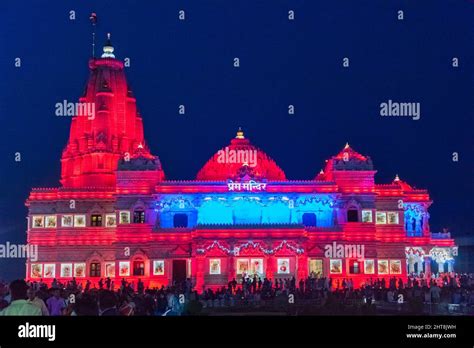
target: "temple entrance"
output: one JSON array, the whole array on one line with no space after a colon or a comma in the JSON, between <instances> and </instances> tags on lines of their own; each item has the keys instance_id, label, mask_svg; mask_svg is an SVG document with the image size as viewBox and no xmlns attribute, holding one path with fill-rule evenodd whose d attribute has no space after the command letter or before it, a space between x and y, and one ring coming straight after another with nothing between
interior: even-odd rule
<instances>
[{"instance_id":1,"label":"temple entrance","mask_svg":"<svg viewBox=\"0 0 474 348\"><path fill-rule=\"evenodd\" d=\"M186 280L187 273L186 271L186 267L187 263L186 260L173 260L172 267L172 278L173 284L179 284Z\"/></svg>"}]
</instances>

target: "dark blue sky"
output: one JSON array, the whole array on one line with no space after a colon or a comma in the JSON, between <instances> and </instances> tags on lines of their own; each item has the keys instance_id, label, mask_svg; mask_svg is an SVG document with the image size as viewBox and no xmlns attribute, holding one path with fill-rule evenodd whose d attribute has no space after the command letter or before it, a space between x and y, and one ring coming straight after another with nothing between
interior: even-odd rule
<instances>
[{"instance_id":1,"label":"dark blue sky","mask_svg":"<svg viewBox=\"0 0 474 348\"><path fill-rule=\"evenodd\" d=\"M76 101L83 91L88 74L87 62L91 52L89 14L94 11L99 15L98 42L101 47L106 33L111 32L117 58L131 58L131 67L126 71L144 121L146 139L154 154L160 157L168 179L193 179L206 160L233 137L238 126L243 127L247 137L273 157L291 179L312 179L322 166L325 159L338 152L347 141L358 151L372 157L377 171L377 183L389 183L396 174L414 186L428 189L434 202L430 210L432 231L439 231L446 225L456 235L472 233L473 159L474 3L469 1L280 1L274 0L204 1L36 1L0 2L0 115L3 135L0 139L0 242L24 242L26 237L25 200L31 187L54 187L59 183L61 151L67 140L70 118L54 116L54 104L63 100ZM379 117L379 104L388 100L421 103L421 120ZM0 279L24 275L23 260L0 260ZM296 10L296 20L291 22L287 18L288 9ZM180 8L186 11L186 22L177 20ZM343 57L350 57L350 69L342 68ZM178 115L178 104L186 105L186 115ZM288 104L295 105L296 115L287 115ZM233 68L233 57L240 57L241 68ZM397 21L398 9L404 10L405 21ZM22 68L14 68L15 57L22 58ZM460 67L452 68L452 57L459 57ZM21 152L22 162L14 162L14 152ZM459 152L459 163L452 162L453 151ZM76 11L76 21L69 20L69 10Z\"/></svg>"}]
</instances>

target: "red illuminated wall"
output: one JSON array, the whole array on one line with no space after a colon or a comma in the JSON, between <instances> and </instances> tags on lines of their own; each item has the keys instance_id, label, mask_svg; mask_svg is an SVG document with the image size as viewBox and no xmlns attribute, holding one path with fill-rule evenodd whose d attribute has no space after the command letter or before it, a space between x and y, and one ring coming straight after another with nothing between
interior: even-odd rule
<instances>
[{"instance_id":1,"label":"red illuminated wall","mask_svg":"<svg viewBox=\"0 0 474 348\"><path fill-rule=\"evenodd\" d=\"M146 157L149 153L145 146L142 119L137 111L136 102L126 80L123 63L115 59L109 58L89 60L90 75L84 95L80 99L80 103L94 103L95 114L94 118L89 115L78 115L73 118L70 131L70 136L61 158L62 169L61 174L61 184L66 187L79 187L83 186L108 187L115 185L115 172L119 158L128 154L133 155L141 143L145 147L144 152Z\"/></svg>"}]
</instances>

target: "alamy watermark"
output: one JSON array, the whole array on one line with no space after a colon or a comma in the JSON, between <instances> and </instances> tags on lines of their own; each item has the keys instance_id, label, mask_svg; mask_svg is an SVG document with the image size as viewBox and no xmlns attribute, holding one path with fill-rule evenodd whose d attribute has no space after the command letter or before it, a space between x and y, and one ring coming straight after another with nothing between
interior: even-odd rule
<instances>
[{"instance_id":1,"label":"alamy watermark","mask_svg":"<svg viewBox=\"0 0 474 348\"><path fill-rule=\"evenodd\" d=\"M325 252L324 254L326 258L355 258L360 259L364 258L365 250L364 245L356 244L339 244L334 242L331 244L327 244L324 248Z\"/></svg>"},{"instance_id":2,"label":"alamy watermark","mask_svg":"<svg viewBox=\"0 0 474 348\"><path fill-rule=\"evenodd\" d=\"M29 245L21 244L13 244L9 242L4 243L6 244L0 244L0 258L25 258L31 261L36 262L38 259L38 245L28 244Z\"/></svg>"},{"instance_id":3,"label":"alamy watermark","mask_svg":"<svg viewBox=\"0 0 474 348\"><path fill-rule=\"evenodd\" d=\"M257 150L245 149L238 150L230 149L229 147L225 147L225 148L218 151L218 155L217 162L220 163L227 163L225 164L234 163L238 163L252 167L255 167L257 164Z\"/></svg>"},{"instance_id":4,"label":"alamy watermark","mask_svg":"<svg viewBox=\"0 0 474 348\"><path fill-rule=\"evenodd\" d=\"M64 100L55 104L55 112L56 116L84 116L88 118L88 120L95 120L95 103L83 102L84 103L78 102L75 103L71 102L66 101L68 100Z\"/></svg>"},{"instance_id":5,"label":"alamy watermark","mask_svg":"<svg viewBox=\"0 0 474 348\"><path fill-rule=\"evenodd\" d=\"M389 116L410 117L414 120L419 120L421 116L421 108L419 102L395 102L391 100L386 101L388 102L382 102L380 105L380 114L382 117Z\"/></svg>"},{"instance_id":6,"label":"alamy watermark","mask_svg":"<svg viewBox=\"0 0 474 348\"><path fill-rule=\"evenodd\" d=\"M55 331L55 325L45 325L31 324L27 322L23 325L19 325L18 330L18 338L46 338L50 341L55 341L55 336L56 338Z\"/></svg>"}]
</instances>

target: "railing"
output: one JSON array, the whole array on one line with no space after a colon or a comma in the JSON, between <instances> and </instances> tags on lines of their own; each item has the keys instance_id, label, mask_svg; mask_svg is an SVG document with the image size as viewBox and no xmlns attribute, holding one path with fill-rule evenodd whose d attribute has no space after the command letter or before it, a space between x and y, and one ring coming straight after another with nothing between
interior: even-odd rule
<instances>
[{"instance_id":1,"label":"railing","mask_svg":"<svg viewBox=\"0 0 474 348\"><path fill-rule=\"evenodd\" d=\"M450 232L445 232L447 233L441 232L439 233L431 233L431 238L434 239L451 239L451 236Z\"/></svg>"},{"instance_id":2,"label":"railing","mask_svg":"<svg viewBox=\"0 0 474 348\"><path fill-rule=\"evenodd\" d=\"M157 227L153 227L151 231L154 233L188 233L193 231L194 229L195 228L187 227L178 227L174 228L174 227L165 228Z\"/></svg>"}]
</instances>

